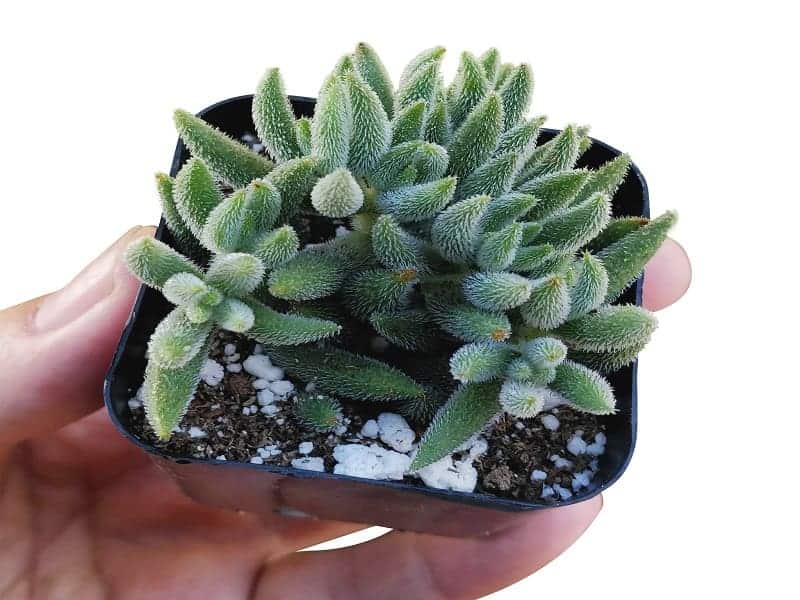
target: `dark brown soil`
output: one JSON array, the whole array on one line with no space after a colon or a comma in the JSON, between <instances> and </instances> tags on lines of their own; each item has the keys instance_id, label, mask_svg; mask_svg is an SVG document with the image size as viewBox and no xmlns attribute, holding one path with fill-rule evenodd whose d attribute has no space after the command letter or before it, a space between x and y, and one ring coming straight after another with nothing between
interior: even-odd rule
<instances>
[{"instance_id":1,"label":"dark brown soil","mask_svg":"<svg viewBox=\"0 0 800 600\"><path fill-rule=\"evenodd\" d=\"M288 467L295 458L303 457L297 450L301 442L310 441L315 446L309 456L323 458L327 472L331 472L335 464L332 454L336 445L350 442L375 443L370 439L362 438L360 431L365 421L390 408L345 403L343 410L345 430L337 433L319 433L308 430L295 417L292 398L275 404L281 409L273 416L242 414L245 407L258 406L255 389L250 385L255 378L244 371L233 373L226 371L223 381L213 388L201 381L195 398L181 423L181 429L167 443L157 440L146 423L143 409L132 410L131 432L172 456L214 459L223 455L226 460L246 462L257 455L257 449L266 446L277 446L283 453L263 460L267 463ZM566 452L567 442L576 430L582 430L587 441L604 428L598 418L561 407L556 415L561 424L556 432L545 428L538 417L524 420L503 416L484 435L489 445L488 451L473 462L479 476L476 491L518 500L542 502L542 486L558 484L570 490L573 471L556 468L550 459L552 455L564 456L574 463L574 473L586 469L593 457L587 455L575 457ZM220 331L212 346L210 357L224 365L224 345L234 343L242 361L253 352L253 342L244 337ZM531 481L530 474L535 468L548 473L545 481ZM205 432L206 437L191 437L188 432L194 426ZM407 476L406 483L423 485L419 479ZM415 427L418 438L425 429L422 424ZM305 383L294 381L296 388L302 392Z\"/></svg>"}]
</instances>

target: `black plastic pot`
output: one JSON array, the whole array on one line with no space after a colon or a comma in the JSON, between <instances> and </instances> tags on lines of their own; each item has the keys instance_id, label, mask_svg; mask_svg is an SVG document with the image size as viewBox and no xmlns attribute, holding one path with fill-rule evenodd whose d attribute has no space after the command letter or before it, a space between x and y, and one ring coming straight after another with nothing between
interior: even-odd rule
<instances>
[{"instance_id":1,"label":"black plastic pot","mask_svg":"<svg viewBox=\"0 0 800 600\"><path fill-rule=\"evenodd\" d=\"M524 512L553 506L501 498L485 494L468 494L418 487L402 482L373 481L328 473L320 473L270 465L171 457L131 433L128 400L143 382L146 344L152 332L171 307L159 292L143 286L140 290L105 380L104 397L110 417L122 434L151 455L177 482L187 495L201 503L264 514L278 512L290 515L302 514L324 519L380 525L400 529L463 537L486 534L511 526ZM617 395L618 413L605 419L608 442L591 486L560 505L576 503L598 494L617 480L626 468L633 451L636 431L636 363L609 377ZM252 95L222 101L200 112L199 116L235 137L254 130L250 115ZM648 194L644 178L635 165L614 198L614 215L649 215ZM601 142L595 141L580 161L582 165L596 167L617 156L620 152ZM314 102L311 98L291 97L292 104L298 116L312 114ZM179 141L171 167L173 177L189 155L187 149ZM641 303L642 279L624 295L621 302ZM155 237L170 243L171 237L162 220ZM544 130L542 140L550 139L558 131Z\"/></svg>"}]
</instances>

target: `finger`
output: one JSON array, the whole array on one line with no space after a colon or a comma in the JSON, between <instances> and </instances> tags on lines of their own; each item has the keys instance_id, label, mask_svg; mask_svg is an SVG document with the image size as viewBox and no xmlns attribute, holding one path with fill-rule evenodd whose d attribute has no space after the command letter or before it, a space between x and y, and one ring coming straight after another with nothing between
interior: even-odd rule
<instances>
[{"instance_id":1,"label":"finger","mask_svg":"<svg viewBox=\"0 0 800 600\"><path fill-rule=\"evenodd\" d=\"M153 228L136 227L124 235L61 290L0 312L0 412L0 447L56 429L88 413L101 404L102 380L129 314L139 283L128 273L121 259L125 249L133 239L153 234Z\"/></svg>"},{"instance_id":2,"label":"finger","mask_svg":"<svg viewBox=\"0 0 800 600\"><path fill-rule=\"evenodd\" d=\"M645 270L643 297L643 305L650 310L657 311L671 305L683 296L689 287L692 278L691 265L687 254L683 247L671 238L667 238L655 255L647 264Z\"/></svg>"},{"instance_id":3,"label":"finger","mask_svg":"<svg viewBox=\"0 0 800 600\"><path fill-rule=\"evenodd\" d=\"M539 569L557 556L577 539L597 515L602 503L600 497L566 507L535 512L520 519L516 526L487 537L460 539L395 531L370 542L340 550L296 554L267 567L254 586L255 598L431 598L471 598L481 596L505 587Z\"/></svg>"}]
</instances>

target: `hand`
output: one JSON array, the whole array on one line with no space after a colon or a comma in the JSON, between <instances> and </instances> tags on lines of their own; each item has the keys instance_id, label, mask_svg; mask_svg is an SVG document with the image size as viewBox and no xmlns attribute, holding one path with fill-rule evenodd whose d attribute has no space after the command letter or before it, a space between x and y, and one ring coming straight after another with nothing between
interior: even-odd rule
<instances>
[{"instance_id":1,"label":"hand","mask_svg":"<svg viewBox=\"0 0 800 600\"><path fill-rule=\"evenodd\" d=\"M0 312L0 598L158 599L199 598L456 598L481 596L509 585L545 565L575 541L597 515L602 503L599 497L576 505L531 513L519 527L481 539L454 539L394 531L370 542L337 551L295 553L299 549L357 530L359 525L280 517L265 518L201 506L189 500L145 455L116 432L101 405L102 381L138 288L119 258L133 239L154 233L151 227L129 231L62 290ZM682 295L689 284L689 262L680 246L670 240L648 266L644 302L651 309L664 308Z\"/></svg>"}]
</instances>

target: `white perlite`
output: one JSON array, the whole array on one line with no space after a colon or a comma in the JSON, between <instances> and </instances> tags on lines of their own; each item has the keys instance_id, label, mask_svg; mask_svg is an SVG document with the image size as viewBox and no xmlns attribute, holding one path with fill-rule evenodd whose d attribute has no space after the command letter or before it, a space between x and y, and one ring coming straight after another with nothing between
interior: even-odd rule
<instances>
[{"instance_id":1,"label":"white perlite","mask_svg":"<svg viewBox=\"0 0 800 600\"><path fill-rule=\"evenodd\" d=\"M361 435L368 438L377 438L379 431L378 423L373 419L371 419L365 422L361 430Z\"/></svg>"},{"instance_id":2,"label":"white perlite","mask_svg":"<svg viewBox=\"0 0 800 600\"><path fill-rule=\"evenodd\" d=\"M323 458L319 457L305 457L293 459L291 463L292 467L299 469L322 472L325 471Z\"/></svg>"},{"instance_id":3,"label":"white perlite","mask_svg":"<svg viewBox=\"0 0 800 600\"><path fill-rule=\"evenodd\" d=\"M269 387L270 382L265 379L256 379L252 381L252 387L257 390L263 390Z\"/></svg>"},{"instance_id":4,"label":"white perlite","mask_svg":"<svg viewBox=\"0 0 800 600\"><path fill-rule=\"evenodd\" d=\"M313 451L314 445L312 442L303 442L298 445L298 453L305 455L309 454Z\"/></svg>"},{"instance_id":5,"label":"white perlite","mask_svg":"<svg viewBox=\"0 0 800 600\"><path fill-rule=\"evenodd\" d=\"M257 454L263 459L267 459L276 456L281 455L282 451L278 447L277 445L270 445L258 448L257 449Z\"/></svg>"},{"instance_id":6,"label":"white perlite","mask_svg":"<svg viewBox=\"0 0 800 600\"><path fill-rule=\"evenodd\" d=\"M390 479L395 480L402 480L405 473L409 468L411 460L408 456L389 450L384 449L375 444L368 447L358 444L344 444L335 446L333 453L334 458L337 462L334 468L334 473L356 477L378 480Z\"/></svg>"},{"instance_id":7,"label":"white perlite","mask_svg":"<svg viewBox=\"0 0 800 600\"><path fill-rule=\"evenodd\" d=\"M265 355L254 354L245 359L242 364L243 367L246 372L260 379L268 379L267 374L271 373L272 364L269 358Z\"/></svg>"},{"instance_id":8,"label":"white perlite","mask_svg":"<svg viewBox=\"0 0 800 600\"><path fill-rule=\"evenodd\" d=\"M402 416L392 413L381 413L378 417L377 424L381 441L396 451L402 453L406 453L412 450L415 434Z\"/></svg>"},{"instance_id":9,"label":"white perlite","mask_svg":"<svg viewBox=\"0 0 800 600\"><path fill-rule=\"evenodd\" d=\"M272 391L268 389L264 389L257 393L257 401L259 405L264 406L271 404L275 401L275 395Z\"/></svg>"},{"instance_id":10,"label":"white perlite","mask_svg":"<svg viewBox=\"0 0 800 600\"><path fill-rule=\"evenodd\" d=\"M232 343L229 343L224 346L224 355L228 356L232 355L236 353L236 345Z\"/></svg>"},{"instance_id":11,"label":"white perlite","mask_svg":"<svg viewBox=\"0 0 800 600\"><path fill-rule=\"evenodd\" d=\"M232 373L240 373L242 370L242 365L239 363L231 363L226 366L227 370Z\"/></svg>"},{"instance_id":12,"label":"white perlite","mask_svg":"<svg viewBox=\"0 0 800 600\"><path fill-rule=\"evenodd\" d=\"M203 438L207 437L206 432L200 428L195 426L191 426L188 431L189 436L192 438Z\"/></svg>"},{"instance_id":13,"label":"white perlite","mask_svg":"<svg viewBox=\"0 0 800 600\"><path fill-rule=\"evenodd\" d=\"M208 385L213 387L219 384L224 379L224 367L212 359L206 359L201 367L200 376L201 380L205 382Z\"/></svg>"},{"instance_id":14,"label":"white perlite","mask_svg":"<svg viewBox=\"0 0 800 600\"><path fill-rule=\"evenodd\" d=\"M422 480L428 487L463 492L473 492L477 482L477 472L470 459L459 461L453 461L452 456L448 455L442 459L421 469L417 473Z\"/></svg>"},{"instance_id":15,"label":"white perlite","mask_svg":"<svg viewBox=\"0 0 800 600\"><path fill-rule=\"evenodd\" d=\"M559 427L560 423L558 419L553 415L548 414L541 417L541 422L545 428L552 431L556 431Z\"/></svg>"},{"instance_id":16,"label":"white perlite","mask_svg":"<svg viewBox=\"0 0 800 600\"><path fill-rule=\"evenodd\" d=\"M547 478L547 474L545 471L539 470L533 470L530 477L532 482L533 481L543 481Z\"/></svg>"},{"instance_id":17,"label":"white perlite","mask_svg":"<svg viewBox=\"0 0 800 600\"><path fill-rule=\"evenodd\" d=\"M569 440L567 444L567 450L572 454L576 456L586 453L587 448L587 444L582 438L580 434L577 431Z\"/></svg>"},{"instance_id":18,"label":"white perlite","mask_svg":"<svg viewBox=\"0 0 800 600\"><path fill-rule=\"evenodd\" d=\"M270 384L269 388L275 395L279 396L284 397L291 393L294 389L293 383L287 380L277 380L279 381L274 381Z\"/></svg>"}]
</instances>

